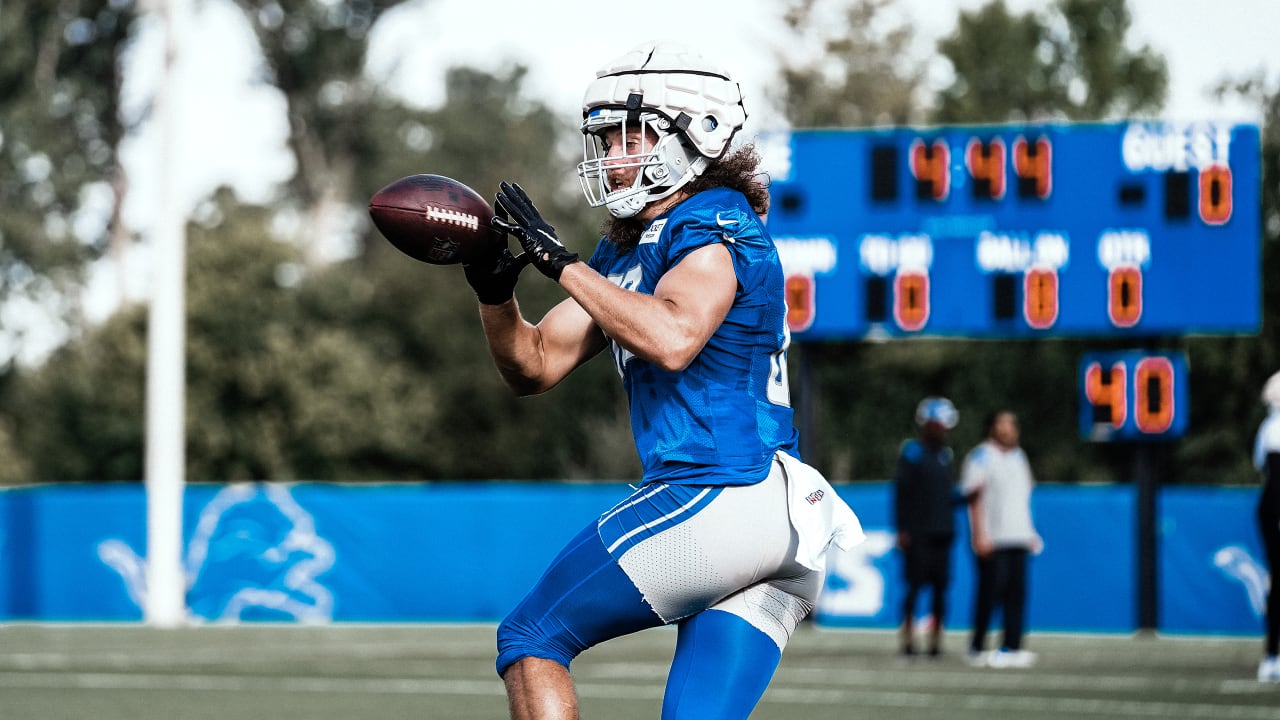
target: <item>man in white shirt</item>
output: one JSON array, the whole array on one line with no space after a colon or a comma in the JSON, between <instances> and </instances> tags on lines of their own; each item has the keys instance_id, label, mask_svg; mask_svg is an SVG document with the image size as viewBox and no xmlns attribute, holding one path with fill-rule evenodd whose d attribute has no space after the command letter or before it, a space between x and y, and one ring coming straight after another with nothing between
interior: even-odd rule
<instances>
[{"instance_id":1,"label":"man in white shirt","mask_svg":"<svg viewBox=\"0 0 1280 720\"><path fill-rule=\"evenodd\" d=\"M1015 412L1003 409L989 415L985 424L987 439L970 452L964 463L961 476L961 492L968 498L972 548L976 557L978 576L974 621L968 659L973 664L995 667L1028 667L1035 663L1035 655L1023 649L1027 577L1027 556L1041 552L1043 543L1033 524L1030 503L1034 480L1026 455L1019 445L1019 425ZM1003 608L1003 639L1000 649L989 655L983 650L993 610Z\"/></svg>"}]
</instances>

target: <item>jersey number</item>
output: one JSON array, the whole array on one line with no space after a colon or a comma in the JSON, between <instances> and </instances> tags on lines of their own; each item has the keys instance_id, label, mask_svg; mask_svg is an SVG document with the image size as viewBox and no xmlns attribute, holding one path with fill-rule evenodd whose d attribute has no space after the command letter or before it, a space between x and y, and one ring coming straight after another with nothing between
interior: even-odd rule
<instances>
[{"instance_id":1,"label":"jersey number","mask_svg":"<svg viewBox=\"0 0 1280 720\"><path fill-rule=\"evenodd\" d=\"M766 398L773 404L787 407L791 407L787 362L786 354L791 341L790 329L784 320L783 327L783 341L781 347L770 355L770 374L766 390Z\"/></svg>"}]
</instances>

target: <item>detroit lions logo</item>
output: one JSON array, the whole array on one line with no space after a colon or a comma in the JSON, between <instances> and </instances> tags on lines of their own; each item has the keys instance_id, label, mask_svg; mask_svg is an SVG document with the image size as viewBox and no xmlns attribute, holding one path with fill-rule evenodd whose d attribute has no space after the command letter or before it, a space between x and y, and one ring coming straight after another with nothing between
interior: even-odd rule
<instances>
[{"instance_id":1,"label":"detroit lions logo","mask_svg":"<svg viewBox=\"0 0 1280 720\"><path fill-rule=\"evenodd\" d=\"M316 534L313 517L297 504L287 487L273 484L233 484L220 491L202 511L187 548L184 564L187 586L188 617L219 621L256 620L319 622L332 620L332 592L316 579L332 567L335 555L331 544ZM98 557L121 576L131 599L141 608L146 607L146 560L119 539L108 539L98 545Z\"/></svg>"},{"instance_id":2,"label":"detroit lions logo","mask_svg":"<svg viewBox=\"0 0 1280 720\"><path fill-rule=\"evenodd\" d=\"M1240 582L1247 594L1251 608L1257 617L1264 617L1266 610L1266 598L1270 582L1270 576L1265 566L1252 557L1248 550L1238 545L1229 545L1221 548L1215 553L1213 559L1214 565L1226 575Z\"/></svg>"}]
</instances>

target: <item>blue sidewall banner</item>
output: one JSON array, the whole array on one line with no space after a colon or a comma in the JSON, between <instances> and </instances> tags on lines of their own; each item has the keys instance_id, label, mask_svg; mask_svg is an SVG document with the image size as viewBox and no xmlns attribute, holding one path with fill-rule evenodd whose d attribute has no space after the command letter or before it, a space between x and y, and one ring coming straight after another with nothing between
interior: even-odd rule
<instances>
[{"instance_id":1,"label":"blue sidewall banner","mask_svg":"<svg viewBox=\"0 0 1280 720\"><path fill-rule=\"evenodd\" d=\"M195 622L492 622L502 618L533 583L564 542L631 491L627 485L502 482L387 485L273 484L191 485L186 489L183 519L189 612ZM145 602L146 500L142 484L41 486L0 491L0 621L140 621ZM1137 623L1135 496L1132 485L1080 486L1041 485L1033 496L1033 515L1046 547L1029 561L1028 625L1031 631L1131 632ZM1159 496L1158 590L1160 631L1190 634L1259 634L1268 576L1254 519L1257 489L1176 487L1162 489ZM819 626L889 628L901 623L904 586L891 523L891 483L838 485L838 491L858 514L869 536L862 546L831 556L827 583L814 617ZM958 509L946 627L958 629L971 626L974 568L963 507ZM919 618L929 613L927 596L914 609Z\"/></svg>"}]
</instances>

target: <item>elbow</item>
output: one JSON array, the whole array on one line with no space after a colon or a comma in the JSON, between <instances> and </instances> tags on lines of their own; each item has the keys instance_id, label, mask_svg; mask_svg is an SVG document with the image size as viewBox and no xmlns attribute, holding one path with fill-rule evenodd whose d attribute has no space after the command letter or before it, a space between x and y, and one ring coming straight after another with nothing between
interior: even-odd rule
<instances>
[{"instance_id":1,"label":"elbow","mask_svg":"<svg viewBox=\"0 0 1280 720\"><path fill-rule=\"evenodd\" d=\"M680 353L662 353L651 361L655 365L664 371L673 373L682 371L690 365L695 355L688 355Z\"/></svg>"},{"instance_id":2,"label":"elbow","mask_svg":"<svg viewBox=\"0 0 1280 720\"><path fill-rule=\"evenodd\" d=\"M504 378L505 383L510 391L517 397L527 397L537 395L543 393L549 388L538 382L523 378Z\"/></svg>"},{"instance_id":3,"label":"elbow","mask_svg":"<svg viewBox=\"0 0 1280 720\"><path fill-rule=\"evenodd\" d=\"M545 382L540 378L529 375L515 368L504 367L499 365L499 374L503 382L511 393L517 397L527 397L543 393L554 385Z\"/></svg>"},{"instance_id":4,"label":"elbow","mask_svg":"<svg viewBox=\"0 0 1280 720\"><path fill-rule=\"evenodd\" d=\"M647 359L662 370L668 372L679 372L685 370L693 361L701 351L705 344L705 340L697 341L690 339L680 338L663 343Z\"/></svg>"}]
</instances>

